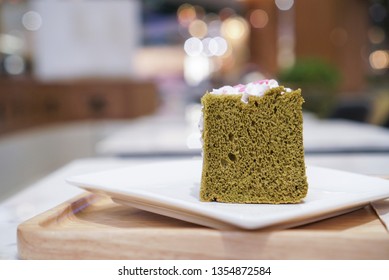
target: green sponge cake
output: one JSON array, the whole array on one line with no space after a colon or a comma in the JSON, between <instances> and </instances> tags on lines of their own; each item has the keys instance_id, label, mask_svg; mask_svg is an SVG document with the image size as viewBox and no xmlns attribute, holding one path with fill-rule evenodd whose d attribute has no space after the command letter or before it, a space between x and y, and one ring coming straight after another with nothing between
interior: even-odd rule
<instances>
[{"instance_id":1,"label":"green sponge cake","mask_svg":"<svg viewBox=\"0 0 389 280\"><path fill-rule=\"evenodd\" d=\"M291 90L278 85L275 80L264 80L245 85L227 86L206 93L201 100L203 106L200 127L202 132L203 152L203 163L200 196L201 201L211 201L231 203L269 203L273 204L301 202L307 193L308 187L305 169L302 128L302 105L304 101L299 90Z\"/></svg>"}]
</instances>

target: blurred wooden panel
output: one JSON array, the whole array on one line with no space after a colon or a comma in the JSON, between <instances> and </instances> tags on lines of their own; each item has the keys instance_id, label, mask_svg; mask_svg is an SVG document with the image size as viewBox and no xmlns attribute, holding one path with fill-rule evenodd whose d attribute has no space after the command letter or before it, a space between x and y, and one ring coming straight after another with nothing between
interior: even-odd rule
<instances>
[{"instance_id":1,"label":"blurred wooden panel","mask_svg":"<svg viewBox=\"0 0 389 280\"><path fill-rule=\"evenodd\" d=\"M295 9L295 49L297 58L302 57L321 57L337 66L341 72L342 80L341 88L343 92L355 94L364 89L366 85L367 64L364 53L367 46L368 12L368 1L356 0L345 0L341 1L335 0L319 1L303 0L295 1L294 7Z\"/></svg>"},{"instance_id":2,"label":"blurred wooden panel","mask_svg":"<svg viewBox=\"0 0 389 280\"><path fill-rule=\"evenodd\" d=\"M342 80L340 85L343 94L357 94L364 90L366 83L366 75L368 70L367 51L368 40L367 33L369 26L368 6L370 1L358 0L332 0L320 1L304 0L294 1L293 10L285 12L278 9L273 0L256 1L252 0L246 0L247 18L249 20L251 12L257 9L263 10L267 13L269 21L264 28L255 28L250 25L250 61L258 66L259 70L269 77L277 76L279 70L277 60L279 49L279 37L282 32L280 23L281 17L292 14L292 20L290 24L294 26L294 49L296 58L309 57L320 57L338 67L341 73Z\"/></svg>"},{"instance_id":3,"label":"blurred wooden panel","mask_svg":"<svg viewBox=\"0 0 389 280\"><path fill-rule=\"evenodd\" d=\"M262 28L254 28L251 24L250 35L250 40L249 44L250 48L250 61L258 65L259 71L268 76L272 77L276 75L278 71L277 60L278 44L277 46L278 34L278 10L273 0L257 1L251 0L246 2L246 6L248 11L247 18L248 20L252 11L259 9L265 11L268 16L268 23Z\"/></svg>"},{"instance_id":4,"label":"blurred wooden panel","mask_svg":"<svg viewBox=\"0 0 389 280\"><path fill-rule=\"evenodd\" d=\"M159 105L159 98L157 89L154 83L146 81L110 80L93 80L41 83L27 77L26 79L0 79L0 133L4 133L35 126L58 122L92 119L131 118L154 113Z\"/></svg>"}]
</instances>

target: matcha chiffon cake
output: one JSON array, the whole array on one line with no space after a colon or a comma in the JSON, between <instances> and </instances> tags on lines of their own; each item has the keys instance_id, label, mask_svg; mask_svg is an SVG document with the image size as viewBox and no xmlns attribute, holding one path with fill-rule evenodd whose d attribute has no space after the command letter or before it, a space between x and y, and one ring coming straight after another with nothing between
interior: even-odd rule
<instances>
[{"instance_id":1,"label":"matcha chiffon cake","mask_svg":"<svg viewBox=\"0 0 389 280\"><path fill-rule=\"evenodd\" d=\"M200 194L201 201L210 201L230 203L267 203L271 204L290 203L299 203L307 195L308 187L304 158L302 105L304 101L301 95L301 89L293 90L278 85L276 80L262 80L245 85L227 86L206 93L201 100L202 106L202 117L200 121L203 149L203 161Z\"/></svg>"}]
</instances>

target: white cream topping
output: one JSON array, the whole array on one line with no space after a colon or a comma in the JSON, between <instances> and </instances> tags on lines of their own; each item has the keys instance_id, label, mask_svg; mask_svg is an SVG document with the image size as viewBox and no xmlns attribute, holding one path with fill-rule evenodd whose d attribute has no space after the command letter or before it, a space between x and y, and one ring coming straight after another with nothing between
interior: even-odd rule
<instances>
[{"instance_id":1,"label":"white cream topping","mask_svg":"<svg viewBox=\"0 0 389 280\"><path fill-rule=\"evenodd\" d=\"M246 103L248 102L248 98L250 95L255 96L262 96L270 89L278 87L279 85L277 81L273 79L268 80L261 80L246 84L247 85L239 84L235 86L231 86L227 85L217 89L213 89L213 91L209 93L218 95L229 94L242 94L242 101ZM285 88L286 93L291 91L289 88Z\"/></svg>"}]
</instances>

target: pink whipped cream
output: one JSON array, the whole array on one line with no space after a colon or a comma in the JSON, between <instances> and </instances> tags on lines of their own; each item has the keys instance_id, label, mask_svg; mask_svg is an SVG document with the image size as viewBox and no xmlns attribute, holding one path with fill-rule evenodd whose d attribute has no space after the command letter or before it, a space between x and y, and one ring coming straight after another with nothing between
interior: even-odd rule
<instances>
[{"instance_id":1,"label":"pink whipped cream","mask_svg":"<svg viewBox=\"0 0 389 280\"><path fill-rule=\"evenodd\" d=\"M263 96L267 90L274 88L279 87L279 85L277 81L273 79L267 79L265 80L261 80L249 83L245 85L241 84L236 85L232 86L227 85L217 89L213 89L210 93L219 95L224 94L241 94L243 102L247 103L250 95L257 96ZM286 92L290 92L292 89L286 88L285 89Z\"/></svg>"}]
</instances>

